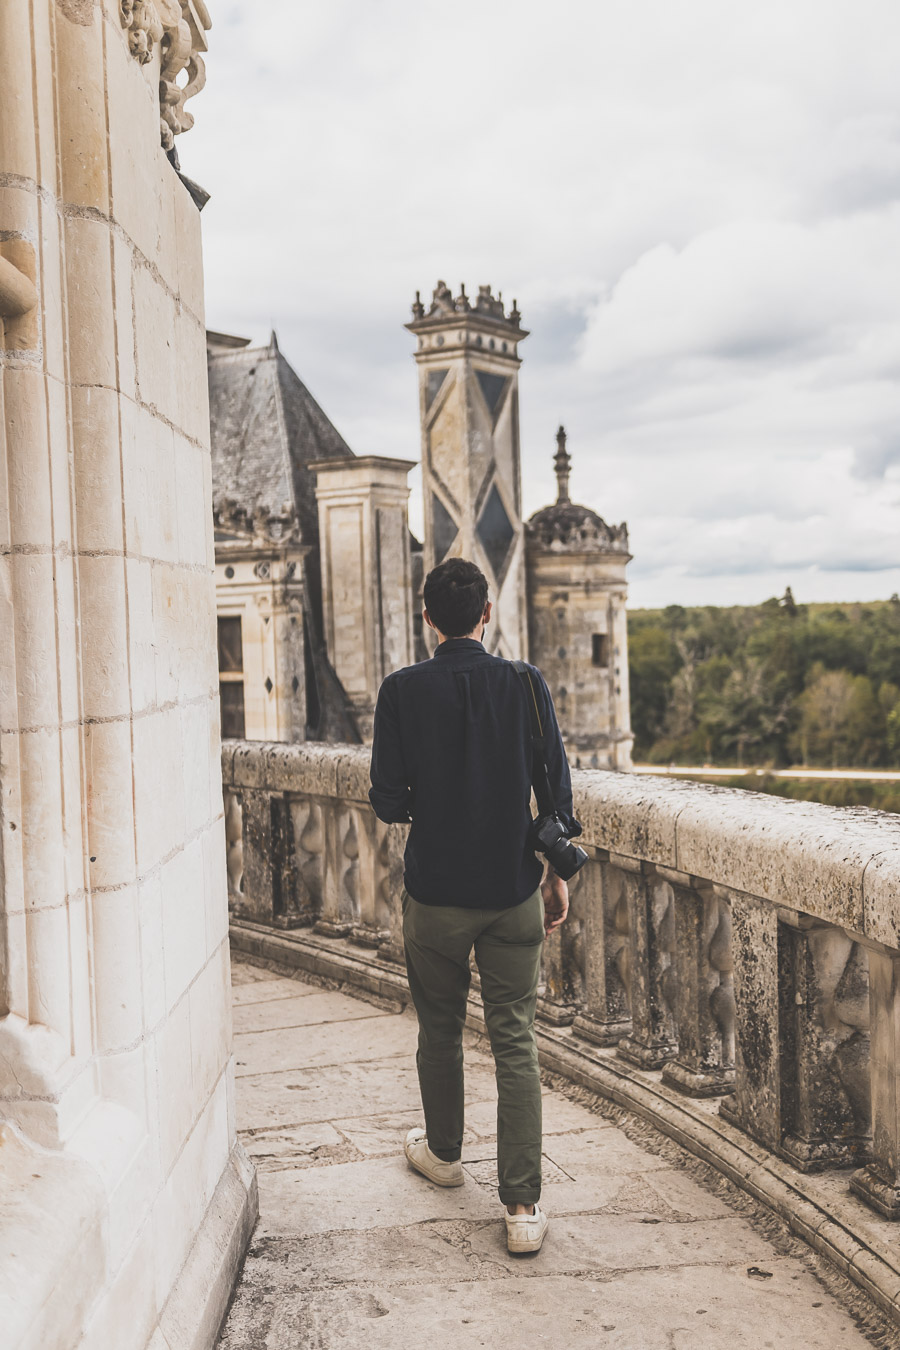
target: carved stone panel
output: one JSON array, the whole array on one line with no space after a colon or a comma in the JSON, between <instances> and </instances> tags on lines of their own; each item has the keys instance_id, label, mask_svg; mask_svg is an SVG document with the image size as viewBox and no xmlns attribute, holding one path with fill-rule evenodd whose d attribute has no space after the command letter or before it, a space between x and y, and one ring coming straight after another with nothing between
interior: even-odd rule
<instances>
[{"instance_id":1,"label":"carved stone panel","mask_svg":"<svg viewBox=\"0 0 900 1350\"><path fill-rule=\"evenodd\" d=\"M781 1003L781 1105L784 1155L804 1172L835 1165L857 1164L868 1157L871 1139L871 1120L869 1074L869 1017L868 962L864 950L840 929L819 924L807 929L782 926L779 931L779 984Z\"/></svg>"},{"instance_id":2,"label":"carved stone panel","mask_svg":"<svg viewBox=\"0 0 900 1350\"><path fill-rule=\"evenodd\" d=\"M735 895L732 902L735 1008L735 1095L724 1098L720 1106L721 1114L770 1147L777 1148L781 1141L780 1057L778 978L778 927L776 911L769 905L746 896Z\"/></svg>"},{"instance_id":3,"label":"carved stone panel","mask_svg":"<svg viewBox=\"0 0 900 1350\"><path fill-rule=\"evenodd\" d=\"M325 834L323 805L312 798L293 799L291 806L293 825L295 879L298 919L304 923L315 923L323 909Z\"/></svg>"},{"instance_id":4,"label":"carved stone panel","mask_svg":"<svg viewBox=\"0 0 900 1350\"><path fill-rule=\"evenodd\" d=\"M673 885L675 928L675 954L672 968L678 1054L663 1070L663 1078L692 1096L713 1096L731 1092L734 1082L734 1017L733 962L731 952L731 914L729 904L707 888L701 892L685 886Z\"/></svg>"},{"instance_id":5,"label":"carved stone panel","mask_svg":"<svg viewBox=\"0 0 900 1350\"><path fill-rule=\"evenodd\" d=\"M584 965L585 977L584 1006L574 1020L572 1031L595 1044L614 1045L631 1032L630 988L629 911L624 871L607 862L590 862L583 868L580 901L584 916Z\"/></svg>"},{"instance_id":6,"label":"carved stone panel","mask_svg":"<svg viewBox=\"0 0 900 1350\"><path fill-rule=\"evenodd\" d=\"M584 1001L585 923L583 902L583 869L573 877L569 884L570 909L566 923L546 940L544 947L543 970L543 991L538 998L537 1014L542 1020L554 1025L567 1025L572 1023Z\"/></svg>"},{"instance_id":7,"label":"carved stone panel","mask_svg":"<svg viewBox=\"0 0 900 1350\"><path fill-rule=\"evenodd\" d=\"M627 873L625 884L628 897L632 1032L618 1043L618 1055L642 1068L658 1068L673 1056L676 1050L674 1010L674 904L671 884L651 873Z\"/></svg>"}]
</instances>

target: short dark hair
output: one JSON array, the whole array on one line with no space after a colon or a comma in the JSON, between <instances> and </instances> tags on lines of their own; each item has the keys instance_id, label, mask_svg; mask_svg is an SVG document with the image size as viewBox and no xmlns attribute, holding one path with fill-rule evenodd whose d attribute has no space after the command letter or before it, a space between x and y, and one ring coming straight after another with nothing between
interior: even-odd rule
<instances>
[{"instance_id":1,"label":"short dark hair","mask_svg":"<svg viewBox=\"0 0 900 1350\"><path fill-rule=\"evenodd\" d=\"M473 562L461 558L450 558L436 566L427 576L424 586L424 605L436 628L447 637L460 637L472 632L482 617L488 598L488 585L486 577Z\"/></svg>"}]
</instances>

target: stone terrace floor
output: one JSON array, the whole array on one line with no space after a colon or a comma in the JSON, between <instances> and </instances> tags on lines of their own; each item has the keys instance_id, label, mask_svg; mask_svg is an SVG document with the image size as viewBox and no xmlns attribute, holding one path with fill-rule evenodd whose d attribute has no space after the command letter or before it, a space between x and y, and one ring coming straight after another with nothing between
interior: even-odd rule
<instances>
[{"instance_id":1,"label":"stone terrace floor","mask_svg":"<svg viewBox=\"0 0 900 1350\"><path fill-rule=\"evenodd\" d=\"M744 1217L661 1154L632 1141L621 1129L554 1090L545 1091L545 1205L552 1223L541 1254L510 1257L496 1186L493 1063L475 1039L466 1049L468 1125L463 1158L468 1177L462 1189L442 1190L409 1170L401 1151L405 1132L421 1120L414 1060L415 1017L236 961L233 969L238 1128L259 1173L260 1218L220 1343L220 1350L459 1350L523 1345L566 1350L807 1350L853 1350L873 1344L813 1274L807 1257L783 1254Z\"/></svg>"}]
</instances>

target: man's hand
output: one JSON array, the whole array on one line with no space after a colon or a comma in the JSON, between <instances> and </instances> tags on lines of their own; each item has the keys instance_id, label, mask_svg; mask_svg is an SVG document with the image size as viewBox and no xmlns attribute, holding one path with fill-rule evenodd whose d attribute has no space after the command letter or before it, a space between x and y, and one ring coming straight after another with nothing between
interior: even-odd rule
<instances>
[{"instance_id":1,"label":"man's hand","mask_svg":"<svg viewBox=\"0 0 900 1350\"><path fill-rule=\"evenodd\" d=\"M569 903L567 883L550 868L541 885L541 891L544 907L544 920L545 936L548 936L562 925L568 915Z\"/></svg>"}]
</instances>

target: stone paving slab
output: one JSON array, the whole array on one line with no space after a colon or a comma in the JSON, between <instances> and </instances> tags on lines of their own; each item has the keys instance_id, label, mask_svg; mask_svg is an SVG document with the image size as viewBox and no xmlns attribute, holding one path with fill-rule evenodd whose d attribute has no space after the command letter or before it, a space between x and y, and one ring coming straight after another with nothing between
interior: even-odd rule
<instances>
[{"instance_id":1,"label":"stone paving slab","mask_svg":"<svg viewBox=\"0 0 900 1350\"><path fill-rule=\"evenodd\" d=\"M494 1193L496 1095L490 1058L480 1048L466 1050L467 1091L466 1180L458 1189L438 1189L410 1169L402 1155L402 1137L422 1119L414 1061L415 1023L410 1015L385 1014L343 994L326 992L335 1020L292 1026L275 1015L274 1025L235 1038L250 1071L236 1082L238 1128L259 1169L260 1221L220 1344L221 1350L420 1350L435 1343L445 1350L470 1350L519 1343L558 1350L730 1350L859 1350L870 1344L838 1302L816 1281L800 1258L785 1257L720 1198L583 1107L548 1089L544 1096L546 1177L543 1202L553 1221L543 1252L515 1258L506 1251L502 1209ZM307 986L293 997L268 975L260 981L235 965L242 1010L322 999L323 991ZM263 997L249 997L254 981Z\"/></svg>"},{"instance_id":2,"label":"stone paving slab","mask_svg":"<svg viewBox=\"0 0 900 1350\"><path fill-rule=\"evenodd\" d=\"M295 980L283 977L247 981L233 987L233 1007L236 1009L252 1003L259 1003L277 999L315 996L323 991L312 985L304 985Z\"/></svg>"},{"instance_id":3,"label":"stone paving slab","mask_svg":"<svg viewBox=\"0 0 900 1350\"><path fill-rule=\"evenodd\" d=\"M415 1034L407 1019L375 1011L372 1016L328 1022L241 1033L234 1035L234 1051L237 1076L343 1064L350 1061L401 1055L408 1059L415 1054ZM280 1003L262 1006L282 1007Z\"/></svg>"},{"instance_id":4,"label":"stone paving slab","mask_svg":"<svg viewBox=\"0 0 900 1350\"><path fill-rule=\"evenodd\" d=\"M328 1024L375 1015L388 1015L361 1002L350 1000L350 1008L346 997L338 993L316 990L304 996L284 997L272 997L243 1004L233 1009L233 1023L236 1034L296 1027L319 1023ZM244 986L252 990L253 986Z\"/></svg>"}]
</instances>

